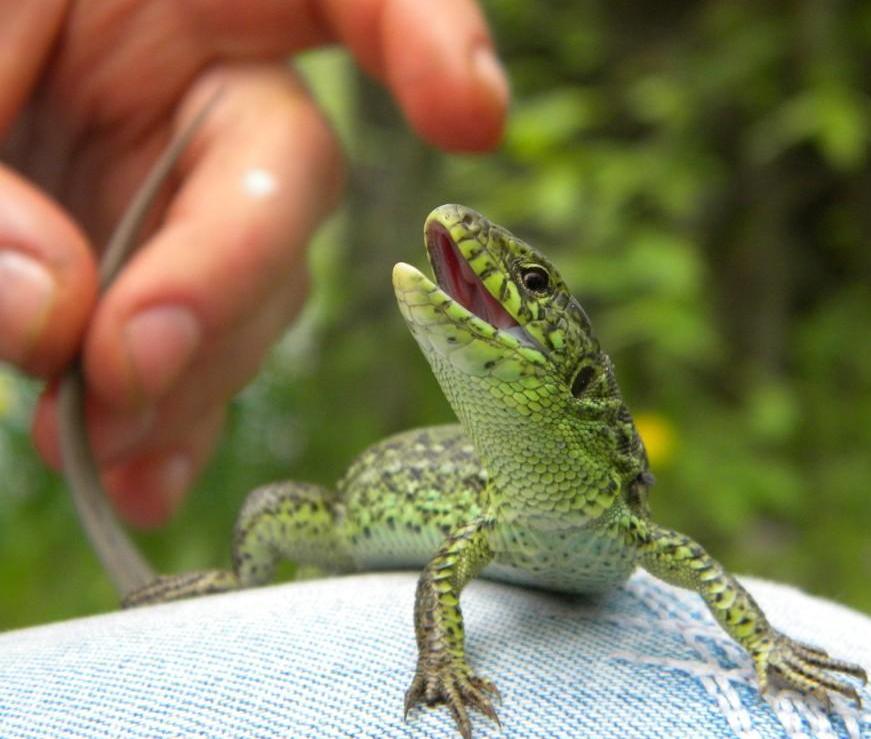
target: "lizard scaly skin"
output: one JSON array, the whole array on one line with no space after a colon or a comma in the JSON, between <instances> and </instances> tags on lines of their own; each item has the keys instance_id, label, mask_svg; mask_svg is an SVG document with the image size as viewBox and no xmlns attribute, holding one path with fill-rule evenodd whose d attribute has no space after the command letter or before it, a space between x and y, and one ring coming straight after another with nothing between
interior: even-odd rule
<instances>
[{"instance_id":1,"label":"lizard scaly skin","mask_svg":"<svg viewBox=\"0 0 871 739\"><path fill-rule=\"evenodd\" d=\"M829 690L860 700L855 688L828 673L843 673L866 680L863 668L830 658L823 650L793 641L774 629L743 586L689 537L656 525L649 517L647 498L652 481L643 444L620 394L611 363L594 336L588 318L548 260L531 247L470 209L450 204L434 210L425 223L425 241L437 284L406 263L394 267L393 282L400 309L461 424L406 432L373 445L354 462L334 492L312 485L290 482L263 487L250 494L236 523L232 571L211 571L159 578L127 599L128 606L265 583L280 557L342 571L421 566L414 615L419 657L414 678L406 695L406 712L419 703L447 704L463 737L471 737L470 706L496 720L493 683L475 674L465 658L460 592L477 575L574 593L598 592L621 585L638 565L669 583L698 591L723 629L749 652L763 690L771 677L825 699Z\"/></svg>"}]
</instances>

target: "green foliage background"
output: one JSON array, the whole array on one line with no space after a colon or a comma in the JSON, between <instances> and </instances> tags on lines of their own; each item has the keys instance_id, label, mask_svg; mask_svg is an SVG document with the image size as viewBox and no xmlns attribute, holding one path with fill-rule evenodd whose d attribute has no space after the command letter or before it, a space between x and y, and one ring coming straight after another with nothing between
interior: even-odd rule
<instances>
[{"instance_id":1,"label":"green foliage background","mask_svg":"<svg viewBox=\"0 0 871 739\"><path fill-rule=\"evenodd\" d=\"M491 157L454 157L430 150L408 133L384 92L358 75L340 51L315 52L301 64L339 132L352 164L351 188L342 210L318 235L311 257L316 287L302 320L274 351L258 380L234 402L222 448L179 518L164 530L137 537L155 562L166 571L225 564L234 513L250 487L283 476L331 483L365 444L404 427L448 420L451 414L396 312L388 278L393 261L422 262L421 223L429 208L446 201L464 202L537 244L553 256L585 305L613 358L629 405L645 419L659 482L652 500L657 520L694 535L733 570L787 581L871 612L871 328L871 169L869 165L871 4L810 0L795 3L669 2L657 4L496 0L484 3L514 84L515 103L504 146ZM0 373L0 629L114 608L114 597L84 542L60 480L40 466L28 442L27 427L37 387Z\"/></svg>"}]
</instances>

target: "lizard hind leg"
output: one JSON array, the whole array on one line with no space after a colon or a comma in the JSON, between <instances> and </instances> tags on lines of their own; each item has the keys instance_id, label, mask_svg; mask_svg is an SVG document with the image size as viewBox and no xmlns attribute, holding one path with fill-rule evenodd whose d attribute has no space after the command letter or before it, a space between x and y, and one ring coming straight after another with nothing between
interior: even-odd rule
<instances>
[{"instance_id":1,"label":"lizard hind leg","mask_svg":"<svg viewBox=\"0 0 871 739\"><path fill-rule=\"evenodd\" d=\"M161 576L125 597L122 606L127 607L177 600L261 585L271 581L278 562L285 559L301 564L310 564L334 572L354 569L345 547L342 533L343 509L333 491L309 483L281 482L254 489L245 500L236 521L232 552L233 570L208 570Z\"/></svg>"},{"instance_id":2,"label":"lizard hind leg","mask_svg":"<svg viewBox=\"0 0 871 739\"><path fill-rule=\"evenodd\" d=\"M282 482L257 488L249 494L238 516L234 532L233 551L234 570L242 588L265 584L272 579L276 564L284 559L334 572L346 572L356 569L347 550L346 538L343 532L344 508L335 493L323 487L308 483Z\"/></svg>"}]
</instances>

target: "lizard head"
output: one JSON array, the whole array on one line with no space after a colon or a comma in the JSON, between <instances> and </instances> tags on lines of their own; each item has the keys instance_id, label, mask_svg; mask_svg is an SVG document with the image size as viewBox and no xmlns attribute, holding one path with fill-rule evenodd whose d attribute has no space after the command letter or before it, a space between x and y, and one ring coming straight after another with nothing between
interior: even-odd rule
<instances>
[{"instance_id":1,"label":"lizard head","mask_svg":"<svg viewBox=\"0 0 871 739\"><path fill-rule=\"evenodd\" d=\"M429 360L435 355L462 373L479 377L494 375L501 380L512 380L522 376L548 375L570 388L578 383L588 384L593 365L601 355L588 318L550 261L531 246L472 210L459 205L444 205L434 210L425 221L424 233L427 255L435 277L435 284L412 266L401 263L394 268L393 280L399 306L411 330Z\"/></svg>"},{"instance_id":2,"label":"lizard head","mask_svg":"<svg viewBox=\"0 0 871 739\"><path fill-rule=\"evenodd\" d=\"M394 267L393 282L400 310L454 410L486 466L492 490L500 490L502 508L513 507L514 515L535 516L540 526L575 525L601 514L615 498L617 489L647 469L644 450L619 391L609 358L601 350L585 313L549 260L529 245L472 210L458 205L444 205L434 210L425 221L424 239L436 282L430 280L414 267L401 263Z\"/></svg>"}]
</instances>

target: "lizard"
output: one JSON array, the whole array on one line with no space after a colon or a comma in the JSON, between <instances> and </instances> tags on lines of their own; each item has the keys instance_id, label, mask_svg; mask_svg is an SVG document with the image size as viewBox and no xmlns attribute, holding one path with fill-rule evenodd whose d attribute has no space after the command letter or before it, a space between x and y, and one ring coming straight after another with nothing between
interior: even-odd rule
<instances>
[{"instance_id":1,"label":"lizard","mask_svg":"<svg viewBox=\"0 0 871 739\"><path fill-rule=\"evenodd\" d=\"M462 737L471 738L470 708L498 722L494 701L499 695L493 682L477 674L467 661L460 597L463 587L478 574L523 585L572 593L596 593L620 586L638 566L666 582L698 592L721 627L750 654L761 692L774 680L827 701L830 691L860 702L859 692L835 672L868 681L861 666L832 658L822 649L790 639L771 625L750 593L693 539L654 523L647 503L653 479L643 443L619 389L611 360L601 348L586 313L549 260L534 248L470 208L444 204L425 220L424 241L435 282L407 263L393 269L393 284L399 308L460 423L408 431L374 444L354 461L334 491L311 483L285 482L263 486L249 493L235 525L231 570L210 570L160 577L128 597L124 604L132 606L265 584L281 557L338 572L420 566L413 612L419 660L405 699L405 714L419 704L446 704Z\"/></svg>"}]
</instances>

